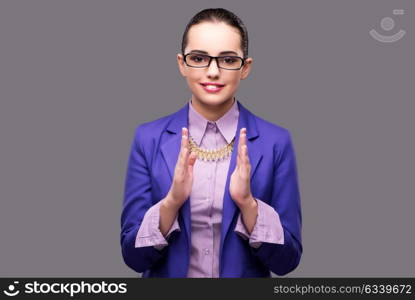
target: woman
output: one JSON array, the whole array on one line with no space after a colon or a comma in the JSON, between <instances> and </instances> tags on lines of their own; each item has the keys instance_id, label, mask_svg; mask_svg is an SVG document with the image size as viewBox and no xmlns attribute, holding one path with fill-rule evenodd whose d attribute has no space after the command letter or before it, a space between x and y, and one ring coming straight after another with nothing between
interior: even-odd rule
<instances>
[{"instance_id":1,"label":"woman","mask_svg":"<svg viewBox=\"0 0 415 300\"><path fill-rule=\"evenodd\" d=\"M124 261L131 268L147 277L270 277L270 271L280 275L288 274L298 266L302 252L300 199L294 150L288 130L259 118L247 110L235 97L241 79L245 79L250 72L253 60L248 54L248 37L246 28L240 19L228 10L219 8L204 10L195 15L188 24L183 35L181 52L177 56L178 66L192 93L190 101L179 111L157 120L137 126L128 163L122 217L121 244Z\"/></svg>"}]
</instances>

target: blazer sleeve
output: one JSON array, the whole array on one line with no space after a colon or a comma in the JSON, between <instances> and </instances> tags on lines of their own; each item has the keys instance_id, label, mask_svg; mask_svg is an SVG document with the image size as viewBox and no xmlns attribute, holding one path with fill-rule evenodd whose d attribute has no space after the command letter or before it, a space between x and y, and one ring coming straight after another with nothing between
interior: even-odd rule
<instances>
[{"instance_id":1,"label":"blazer sleeve","mask_svg":"<svg viewBox=\"0 0 415 300\"><path fill-rule=\"evenodd\" d=\"M302 253L301 231L302 221L299 186L298 182L297 169L294 149L290 133L285 130L280 143L275 146L274 151L276 158L274 162L274 172L272 180L273 185L272 198L269 202L279 215L283 230L283 244L267 243L265 242L258 248L249 247L251 252L266 266L274 273L281 276L293 271L299 264Z\"/></svg>"},{"instance_id":2,"label":"blazer sleeve","mask_svg":"<svg viewBox=\"0 0 415 300\"><path fill-rule=\"evenodd\" d=\"M136 237L145 214L153 205L151 180L148 165L143 148L144 143L143 136L144 131L142 126L138 126L131 146L125 181L125 188L121 218L121 241L122 255L125 262L128 266L137 272L141 273L148 269L152 268L155 263L162 258L165 253L166 248L159 250L152 246L144 247L135 247Z\"/></svg>"}]
</instances>

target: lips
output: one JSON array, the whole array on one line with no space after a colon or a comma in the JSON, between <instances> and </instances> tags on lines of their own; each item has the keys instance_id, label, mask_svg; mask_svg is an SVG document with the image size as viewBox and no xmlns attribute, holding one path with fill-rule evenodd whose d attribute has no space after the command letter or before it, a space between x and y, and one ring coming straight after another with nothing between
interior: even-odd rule
<instances>
[{"instance_id":1,"label":"lips","mask_svg":"<svg viewBox=\"0 0 415 300\"><path fill-rule=\"evenodd\" d=\"M204 89L206 92L213 93L219 92L225 85L217 83L207 82L209 83L201 83L201 85Z\"/></svg>"}]
</instances>

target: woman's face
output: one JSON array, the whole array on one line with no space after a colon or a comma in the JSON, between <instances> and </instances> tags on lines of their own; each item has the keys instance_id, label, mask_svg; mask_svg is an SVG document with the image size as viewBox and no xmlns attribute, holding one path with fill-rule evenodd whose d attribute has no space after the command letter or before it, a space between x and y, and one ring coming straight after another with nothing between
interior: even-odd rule
<instances>
[{"instance_id":1,"label":"woman's face","mask_svg":"<svg viewBox=\"0 0 415 300\"><path fill-rule=\"evenodd\" d=\"M187 66L184 61L182 54L178 54L177 58L180 72L186 79L189 87L192 93L192 102L196 101L199 105L220 107L232 102L238 87L241 79L245 79L248 75L251 68L252 58L248 58L245 62L244 66L239 70L228 70L217 67L216 60L212 60L209 67L201 68L195 68ZM224 23L203 22L191 27L188 32L188 42L184 54L197 50L205 51L209 56L220 56L229 55L243 57L243 52L241 48L241 37L237 29ZM218 83L224 86L217 92L212 92L206 91L202 84L209 82ZM222 52L235 52L231 53L222 54Z\"/></svg>"}]
</instances>

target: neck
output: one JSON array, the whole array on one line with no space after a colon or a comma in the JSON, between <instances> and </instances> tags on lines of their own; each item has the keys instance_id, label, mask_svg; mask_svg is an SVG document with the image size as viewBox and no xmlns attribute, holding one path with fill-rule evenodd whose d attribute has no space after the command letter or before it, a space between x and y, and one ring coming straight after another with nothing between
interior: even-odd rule
<instances>
[{"instance_id":1,"label":"neck","mask_svg":"<svg viewBox=\"0 0 415 300\"><path fill-rule=\"evenodd\" d=\"M228 100L221 104L216 106L207 105L201 102L202 101L195 100L192 95L191 103L194 109L200 114L208 120L213 122L216 121L226 114L232 106L234 104L235 98L233 97L229 100Z\"/></svg>"}]
</instances>

